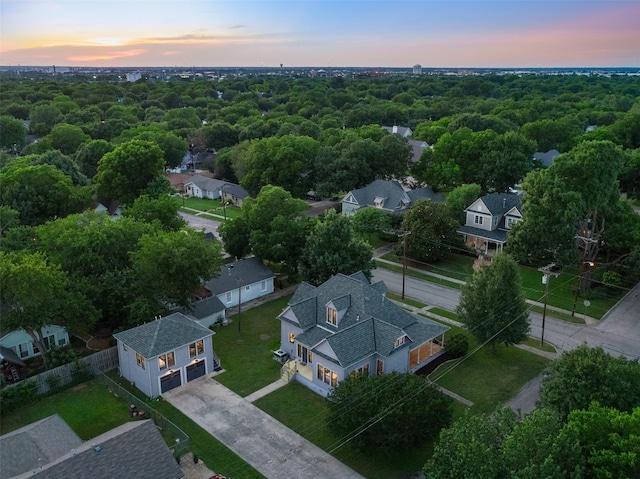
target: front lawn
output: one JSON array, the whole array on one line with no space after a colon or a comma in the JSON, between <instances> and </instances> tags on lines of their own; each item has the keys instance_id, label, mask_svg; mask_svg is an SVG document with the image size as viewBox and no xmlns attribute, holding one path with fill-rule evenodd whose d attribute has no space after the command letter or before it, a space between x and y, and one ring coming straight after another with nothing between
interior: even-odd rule
<instances>
[{"instance_id":1,"label":"front lawn","mask_svg":"<svg viewBox=\"0 0 640 479\"><path fill-rule=\"evenodd\" d=\"M230 317L231 322L228 326L219 328L213 338L214 348L225 371L214 379L243 397L248 395L275 381L279 378L281 365L272 358L273 351L280 348L280 321L276 318L286 306L290 297L290 295L242 312L240 318L236 315ZM241 325L241 332L237 331L239 321Z\"/></svg>"},{"instance_id":2,"label":"front lawn","mask_svg":"<svg viewBox=\"0 0 640 479\"><path fill-rule=\"evenodd\" d=\"M332 455L368 479L385 479L394 478L421 470L426 460L432 454L432 447L430 443L422 446L406 450L397 454L374 452L368 454L357 451L350 443L342 445L342 438L333 435L326 429L326 421L328 410L325 399L297 382L293 382L254 402L256 406Z\"/></svg>"},{"instance_id":3,"label":"front lawn","mask_svg":"<svg viewBox=\"0 0 640 479\"><path fill-rule=\"evenodd\" d=\"M541 373L550 361L540 356L515 347L498 346L496 355L492 353L490 348L484 347L474 352L475 340L470 340L470 354L460 362L444 364L428 376L441 386L458 394L474 403L472 412L490 413L500 404L504 403L516 395L526 383Z\"/></svg>"},{"instance_id":4,"label":"front lawn","mask_svg":"<svg viewBox=\"0 0 640 479\"><path fill-rule=\"evenodd\" d=\"M88 381L56 394L44 398L3 415L0 424L0 432L4 434L52 415L58 413L77 434L83 440L91 439L130 420L128 404L110 393L107 387L95 381Z\"/></svg>"},{"instance_id":5,"label":"front lawn","mask_svg":"<svg viewBox=\"0 0 640 479\"><path fill-rule=\"evenodd\" d=\"M219 200L215 200L202 198L189 197L184 199L183 206L203 212L207 212L216 215L215 219L219 219L217 216L224 217L225 210ZM226 216L233 219L241 216L241 209L234 206L226 205ZM184 211L193 214L193 211L185 209Z\"/></svg>"}]
</instances>

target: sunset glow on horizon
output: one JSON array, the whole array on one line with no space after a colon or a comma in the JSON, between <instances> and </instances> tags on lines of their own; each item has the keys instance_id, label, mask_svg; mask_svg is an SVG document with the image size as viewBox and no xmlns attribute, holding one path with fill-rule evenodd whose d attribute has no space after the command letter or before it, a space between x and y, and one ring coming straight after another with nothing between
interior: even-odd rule
<instances>
[{"instance_id":1,"label":"sunset glow on horizon","mask_svg":"<svg viewBox=\"0 0 640 479\"><path fill-rule=\"evenodd\" d=\"M180 2L161 0L83 0L0 0L0 65L128 66L275 66L283 63L288 66L374 66L407 67L417 62L426 67L640 67L640 2L609 0L518 0L504 1L474 0L353 1L315 0L184 0Z\"/></svg>"}]
</instances>

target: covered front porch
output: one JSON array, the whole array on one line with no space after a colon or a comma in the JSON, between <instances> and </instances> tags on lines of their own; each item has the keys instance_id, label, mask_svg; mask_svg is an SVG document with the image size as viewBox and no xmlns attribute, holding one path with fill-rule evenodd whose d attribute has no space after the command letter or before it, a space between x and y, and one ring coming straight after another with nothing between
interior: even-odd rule
<instances>
[{"instance_id":1,"label":"covered front porch","mask_svg":"<svg viewBox=\"0 0 640 479\"><path fill-rule=\"evenodd\" d=\"M281 371L281 377L284 381L289 382L294 379L296 374L299 374L303 378L311 382L313 381L313 371L312 367L308 364L301 361L297 359L290 359L282 366Z\"/></svg>"},{"instance_id":2,"label":"covered front porch","mask_svg":"<svg viewBox=\"0 0 640 479\"><path fill-rule=\"evenodd\" d=\"M409 355L409 371L413 373L437 357L444 353L444 333L429 341L425 342L410 350Z\"/></svg>"}]
</instances>

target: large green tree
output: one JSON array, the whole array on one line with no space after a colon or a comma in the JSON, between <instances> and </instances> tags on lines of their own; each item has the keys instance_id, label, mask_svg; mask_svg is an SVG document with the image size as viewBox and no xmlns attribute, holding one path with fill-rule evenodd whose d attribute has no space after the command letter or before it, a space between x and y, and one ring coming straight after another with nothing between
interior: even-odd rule
<instances>
[{"instance_id":1,"label":"large green tree","mask_svg":"<svg viewBox=\"0 0 640 479\"><path fill-rule=\"evenodd\" d=\"M36 225L59 217L63 217L83 210L90 204L91 198L87 189L73 186L71 178L52 165L42 164L43 165L7 167L0 171L0 182L2 186L0 194L1 204L20 212L20 222L25 225Z\"/></svg>"},{"instance_id":2,"label":"large green tree","mask_svg":"<svg viewBox=\"0 0 640 479\"><path fill-rule=\"evenodd\" d=\"M339 437L349 438L358 449L369 451L399 452L408 447L423 443L436 436L441 429L449 425L452 415L452 401L420 375L395 373L371 376L356 373L342 380L329 394L328 400L329 413L327 419L328 428Z\"/></svg>"},{"instance_id":3,"label":"large green tree","mask_svg":"<svg viewBox=\"0 0 640 479\"><path fill-rule=\"evenodd\" d=\"M99 162L102 157L107 153L113 150L114 146L110 143L104 140L92 140L80 146L80 148L75 153L74 158L80 170L86 177L91 179L96 175Z\"/></svg>"},{"instance_id":4,"label":"large green tree","mask_svg":"<svg viewBox=\"0 0 640 479\"><path fill-rule=\"evenodd\" d=\"M566 351L555 361L551 363L543 379L540 395L540 405L552 408L565 417L573 410L587 408L592 401L598 401L602 406L610 407L629 412L635 407L640 406L640 364L636 361L629 360L622 357L613 357L600 348L589 348L584 344L571 351Z\"/></svg>"},{"instance_id":5,"label":"large green tree","mask_svg":"<svg viewBox=\"0 0 640 479\"><path fill-rule=\"evenodd\" d=\"M438 203L427 200L420 200L405 214L402 221L401 230L410 233L406 239L407 257L422 262L433 262L445 258L452 250L462 246L462 238L456 231L459 224L450 208L445 203ZM404 243L398 246L398 255L404 255Z\"/></svg>"},{"instance_id":6,"label":"large green tree","mask_svg":"<svg viewBox=\"0 0 640 479\"><path fill-rule=\"evenodd\" d=\"M0 148L12 149L16 148L15 152L20 151L25 142L26 130L24 122L9 115L0 115Z\"/></svg>"},{"instance_id":7,"label":"large green tree","mask_svg":"<svg viewBox=\"0 0 640 479\"><path fill-rule=\"evenodd\" d=\"M481 189L480 185L472 183L473 184L466 184L458 186L448 193L446 199L446 204L450 207L454 214L462 225L465 221L465 209L481 196Z\"/></svg>"},{"instance_id":8,"label":"large green tree","mask_svg":"<svg viewBox=\"0 0 640 479\"><path fill-rule=\"evenodd\" d=\"M178 213L180 207L180 203L178 199L174 197L166 195L160 196L156 198L152 198L147 195L140 195L131 206L125 208L122 215L126 217L131 217L140 221L152 223L157 222L161 228L167 231L177 231L185 226L185 221Z\"/></svg>"},{"instance_id":9,"label":"large green tree","mask_svg":"<svg viewBox=\"0 0 640 479\"><path fill-rule=\"evenodd\" d=\"M337 273L351 274L361 270L369 278L375 265L372 259L373 250L370 245L355 235L351 219L338 213L333 208L326 212L324 217L316 222L309 234L302 255L300 263L300 271L303 278L312 284L317 285L322 284Z\"/></svg>"},{"instance_id":10,"label":"large green tree","mask_svg":"<svg viewBox=\"0 0 640 479\"><path fill-rule=\"evenodd\" d=\"M83 295L77 291L65 273L58 265L50 263L43 254L22 252L10 253L0 252L0 302L3 308L2 321L6 330L24 329L42 352L47 350L41 331L42 327L49 324L63 325L72 333L90 328L98 316L97 312ZM47 355L43 353L44 364L48 367Z\"/></svg>"},{"instance_id":11,"label":"large green tree","mask_svg":"<svg viewBox=\"0 0 640 479\"><path fill-rule=\"evenodd\" d=\"M74 154L82 144L88 142L91 138L79 127L65 123L61 123L54 126L51 131L44 140L50 144L53 149L57 150L66 155Z\"/></svg>"},{"instance_id":12,"label":"large green tree","mask_svg":"<svg viewBox=\"0 0 640 479\"><path fill-rule=\"evenodd\" d=\"M498 254L492 258L490 264L475 271L469 280L462 288L460 302L456 310L463 322L480 343L487 343L495 352L497 344L502 343L507 345L516 344L526 339L529 329L528 312L521 286L521 281L517 263L509 256L505 254Z\"/></svg>"},{"instance_id":13,"label":"large green tree","mask_svg":"<svg viewBox=\"0 0 640 479\"><path fill-rule=\"evenodd\" d=\"M191 294L205 282L218 275L223 263L220 243L205 240L200 233L188 230L172 232L159 232L141 237L138 248L133 254L133 271L135 288L137 295L131 307L138 322L148 320L150 314L161 305L178 305L189 308Z\"/></svg>"},{"instance_id":14,"label":"large green tree","mask_svg":"<svg viewBox=\"0 0 640 479\"><path fill-rule=\"evenodd\" d=\"M95 183L98 194L105 197L118 199L125 204L130 204L148 188L150 184L163 175L165 162L162 150L153 142L141 140L132 140L122 144L112 151L104 155L99 163Z\"/></svg>"}]
</instances>

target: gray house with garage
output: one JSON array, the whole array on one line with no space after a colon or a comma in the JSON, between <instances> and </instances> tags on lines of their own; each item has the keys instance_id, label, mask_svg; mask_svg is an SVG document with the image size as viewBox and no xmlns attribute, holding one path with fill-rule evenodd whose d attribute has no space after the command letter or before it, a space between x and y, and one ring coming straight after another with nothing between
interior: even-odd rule
<instances>
[{"instance_id":1,"label":"gray house with garage","mask_svg":"<svg viewBox=\"0 0 640 479\"><path fill-rule=\"evenodd\" d=\"M127 379L150 398L156 397L167 391L219 369L219 360L213 350L212 331L181 313L176 312L114 335L118 349L120 375Z\"/></svg>"},{"instance_id":2,"label":"gray house with garage","mask_svg":"<svg viewBox=\"0 0 640 479\"><path fill-rule=\"evenodd\" d=\"M371 284L362 271L348 276L339 273L318 287L303 282L298 288L285 309L278 317L281 322L281 344L276 356L289 358L282 368L282 378L288 381L296 380L324 397L341 381L352 374L376 375L393 372L413 373L444 353L444 335L448 327L411 313L386 298L386 285L382 282Z\"/></svg>"}]
</instances>

